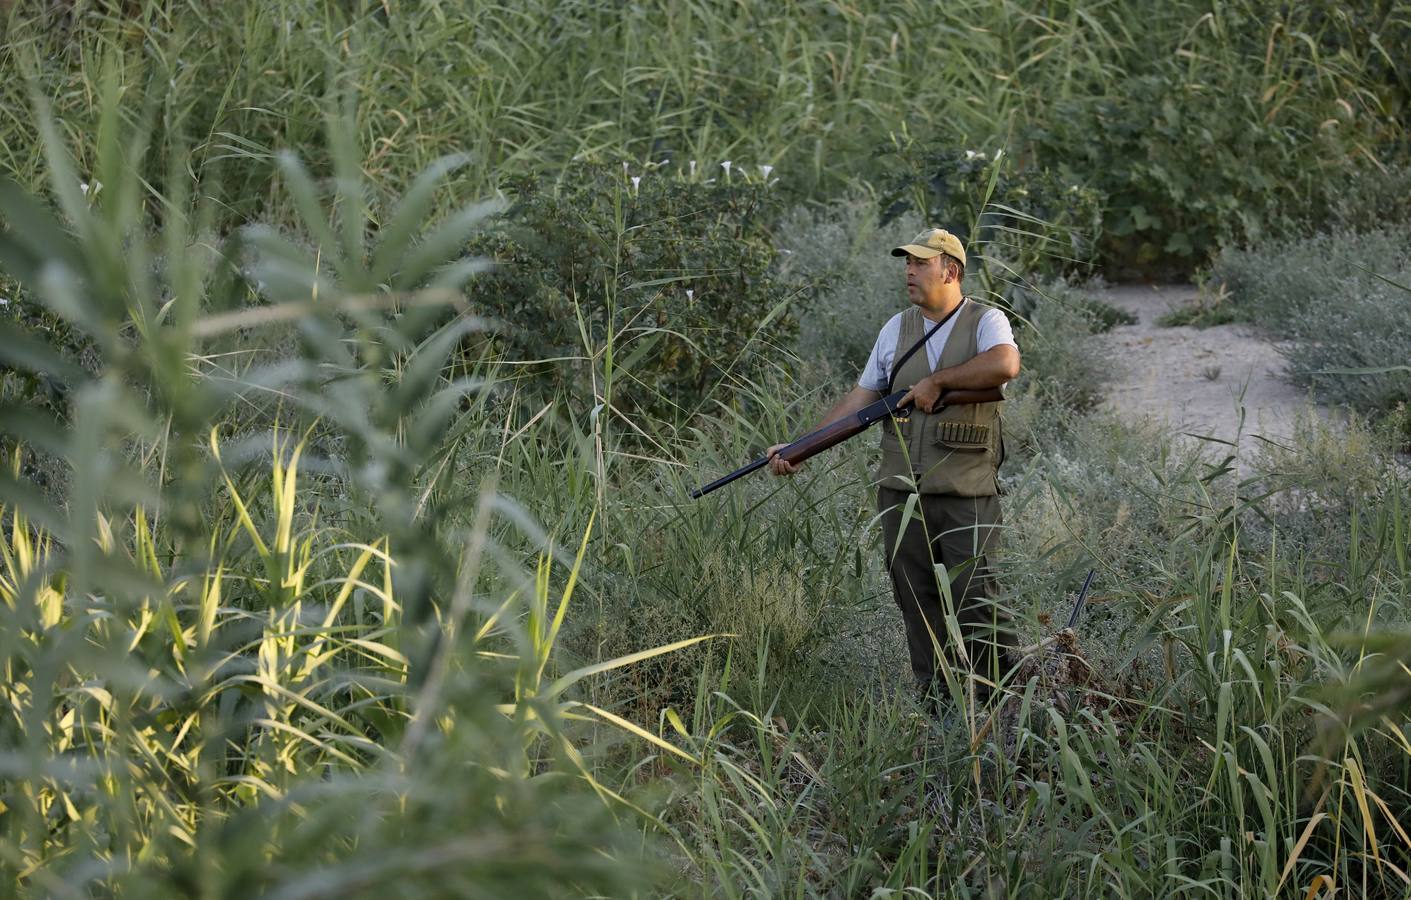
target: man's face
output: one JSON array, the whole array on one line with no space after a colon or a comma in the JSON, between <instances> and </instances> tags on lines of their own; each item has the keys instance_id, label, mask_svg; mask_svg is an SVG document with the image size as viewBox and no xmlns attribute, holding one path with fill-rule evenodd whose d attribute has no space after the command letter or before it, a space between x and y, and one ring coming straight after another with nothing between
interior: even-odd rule
<instances>
[{"instance_id":1,"label":"man's face","mask_svg":"<svg viewBox=\"0 0 1411 900\"><path fill-rule=\"evenodd\" d=\"M924 259L908 254L906 258L906 279L908 299L914 304L922 304L940 299L943 287L951 278L951 268L942 255Z\"/></svg>"}]
</instances>

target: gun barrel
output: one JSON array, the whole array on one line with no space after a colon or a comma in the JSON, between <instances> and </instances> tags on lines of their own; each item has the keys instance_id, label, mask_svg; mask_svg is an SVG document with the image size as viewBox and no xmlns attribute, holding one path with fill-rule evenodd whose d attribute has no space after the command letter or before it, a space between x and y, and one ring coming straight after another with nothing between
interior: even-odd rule
<instances>
[{"instance_id":1,"label":"gun barrel","mask_svg":"<svg viewBox=\"0 0 1411 900\"><path fill-rule=\"evenodd\" d=\"M1078 597L1070 614L1066 627L1070 629L1075 627L1079 618L1091 585L1095 575L1095 569L1090 569L1086 577Z\"/></svg>"},{"instance_id":2,"label":"gun barrel","mask_svg":"<svg viewBox=\"0 0 1411 900\"><path fill-rule=\"evenodd\" d=\"M762 467L768 462L768 457L755 460L747 465L690 492L691 499L697 499L740 478L753 472Z\"/></svg>"}]
</instances>

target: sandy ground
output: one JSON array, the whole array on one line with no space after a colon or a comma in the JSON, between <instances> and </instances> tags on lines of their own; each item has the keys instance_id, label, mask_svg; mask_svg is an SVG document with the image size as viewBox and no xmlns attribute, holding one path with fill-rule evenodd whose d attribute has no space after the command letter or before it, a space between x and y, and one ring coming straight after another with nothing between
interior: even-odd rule
<instances>
[{"instance_id":1,"label":"sandy ground","mask_svg":"<svg viewBox=\"0 0 1411 900\"><path fill-rule=\"evenodd\" d=\"M1205 328L1157 326L1157 321L1165 312L1195 300L1196 288L1188 285L1123 285L1094 292L1096 296L1139 317L1136 325L1118 326L1101 338L1115 366L1107 405L1117 412L1150 417L1177 432L1234 441L1239 431L1241 405L1245 412L1243 447L1258 444L1254 434L1278 441L1290 437L1297 412L1310 408L1325 416L1328 410L1314 405L1304 393L1284 380L1285 363L1275 346L1241 324Z\"/></svg>"}]
</instances>

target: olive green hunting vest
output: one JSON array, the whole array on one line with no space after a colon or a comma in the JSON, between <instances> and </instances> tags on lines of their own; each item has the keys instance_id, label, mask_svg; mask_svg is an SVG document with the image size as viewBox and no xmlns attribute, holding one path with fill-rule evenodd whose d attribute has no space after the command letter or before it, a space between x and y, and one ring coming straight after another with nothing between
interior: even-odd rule
<instances>
[{"instance_id":1,"label":"olive green hunting vest","mask_svg":"<svg viewBox=\"0 0 1411 900\"><path fill-rule=\"evenodd\" d=\"M949 406L932 415L914 408L908 417L882 421L882 459L876 477L880 485L897 490L966 497L989 496L998 494L998 469L1003 456L1000 411L1002 402ZM977 355L977 328L987 307L967 298L955 315L951 332L940 356L937 369L962 364ZM899 391L920 382L932 373L926 348L919 348L895 373L893 388ZM923 338L930 324L914 306L902 313L896 359Z\"/></svg>"}]
</instances>

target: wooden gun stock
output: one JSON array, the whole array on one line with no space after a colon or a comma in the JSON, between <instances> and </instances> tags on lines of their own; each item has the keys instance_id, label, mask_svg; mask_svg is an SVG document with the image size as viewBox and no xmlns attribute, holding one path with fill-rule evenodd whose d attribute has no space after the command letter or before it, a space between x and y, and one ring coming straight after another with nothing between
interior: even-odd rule
<instances>
[{"instance_id":1,"label":"wooden gun stock","mask_svg":"<svg viewBox=\"0 0 1411 900\"><path fill-rule=\"evenodd\" d=\"M860 433L879 421L909 411L910 406L903 408L898 405L907 392L898 391L869 405L856 413L844 417L798 439L778 451L779 457L792 464L798 464ZM944 407L1001 401L1005 398L999 388L981 390L953 390L942 394L936 410ZM765 466L769 457L763 457L690 493L691 499L697 499Z\"/></svg>"}]
</instances>

